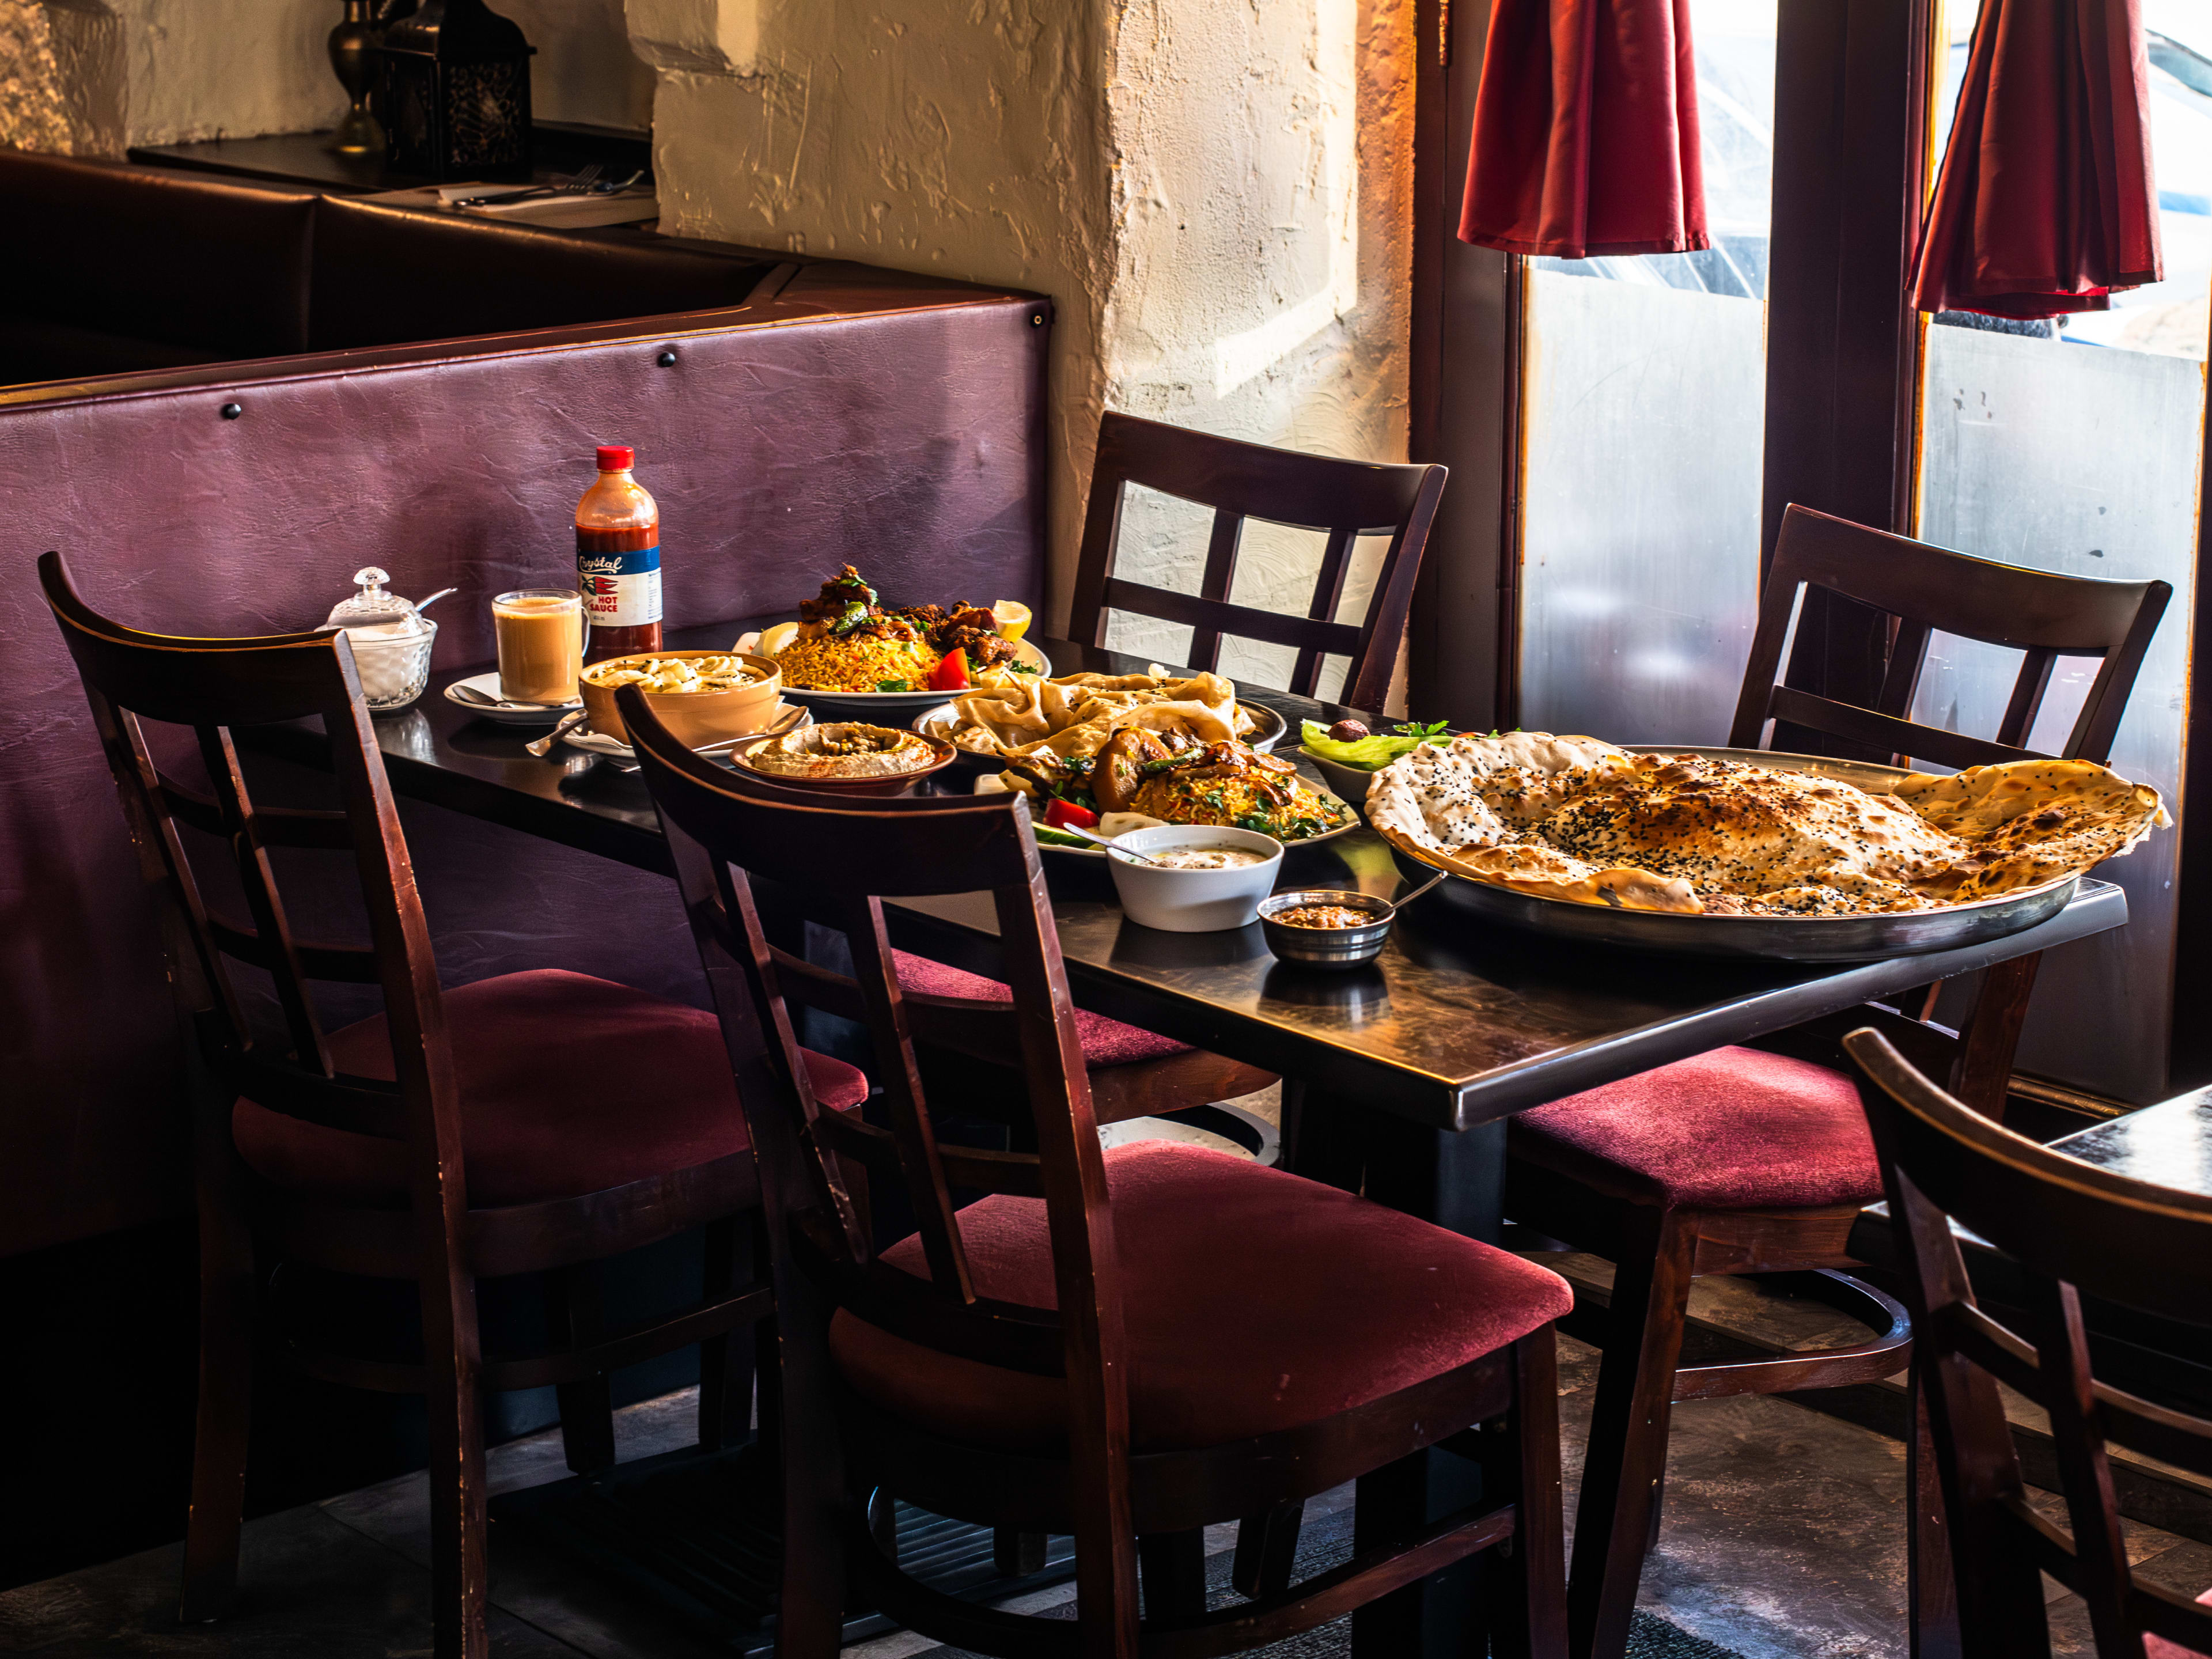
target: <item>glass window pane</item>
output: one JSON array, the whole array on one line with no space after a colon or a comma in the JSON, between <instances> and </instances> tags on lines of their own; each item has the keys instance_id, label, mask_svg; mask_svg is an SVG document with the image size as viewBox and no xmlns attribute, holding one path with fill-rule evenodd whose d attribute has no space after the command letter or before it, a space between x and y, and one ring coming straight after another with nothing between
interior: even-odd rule
<instances>
[{"instance_id":1,"label":"glass window pane","mask_svg":"<svg viewBox=\"0 0 2212 1659\"><path fill-rule=\"evenodd\" d=\"M1721 742L1729 725L1755 617L1764 409L1764 329L1771 193L1776 0L1692 0L1711 250L1695 254L1529 262L1526 336L1520 720L1528 728L1593 733L1617 742Z\"/></svg>"},{"instance_id":2,"label":"glass window pane","mask_svg":"<svg viewBox=\"0 0 2212 1659\"><path fill-rule=\"evenodd\" d=\"M2112 311L2002 330L1936 321L1926 331L1918 534L1933 543L2007 562L2080 575L2166 580L2176 592L2138 680L2111 761L2124 775L2152 783L2178 805L2185 720L2212 250L2212 10L2196 0L2144 0L2153 53L2154 165L2160 190L2166 281L2115 297ZM2164 1094L2179 836L2168 830L2099 873L2128 890L2130 926L2046 957L2019 1061L2021 1068L2129 1100L2150 1101ZM1978 735L1994 735L2018 666L2020 654L1939 635L1932 645L1913 718ZM2063 744L2095 665L2062 663L2029 745L2049 752ZM1957 80L1972 8L1955 2L1946 21Z\"/></svg>"}]
</instances>

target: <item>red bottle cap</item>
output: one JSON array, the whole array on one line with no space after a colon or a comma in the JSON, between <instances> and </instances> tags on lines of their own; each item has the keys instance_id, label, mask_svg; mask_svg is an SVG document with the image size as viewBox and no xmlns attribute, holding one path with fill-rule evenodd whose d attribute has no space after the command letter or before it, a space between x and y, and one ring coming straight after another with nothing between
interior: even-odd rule
<instances>
[{"instance_id":1,"label":"red bottle cap","mask_svg":"<svg viewBox=\"0 0 2212 1659\"><path fill-rule=\"evenodd\" d=\"M610 445L598 447L596 453L598 468L602 471L629 471L635 466L635 449L629 446Z\"/></svg>"}]
</instances>

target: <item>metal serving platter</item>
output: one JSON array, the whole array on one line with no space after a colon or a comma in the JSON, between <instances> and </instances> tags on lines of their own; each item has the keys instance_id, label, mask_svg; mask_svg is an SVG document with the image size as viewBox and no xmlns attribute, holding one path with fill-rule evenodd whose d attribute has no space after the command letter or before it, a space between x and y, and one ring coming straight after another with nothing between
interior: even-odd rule
<instances>
[{"instance_id":1,"label":"metal serving platter","mask_svg":"<svg viewBox=\"0 0 2212 1659\"><path fill-rule=\"evenodd\" d=\"M1550 899L1451 874L1437 890L1432 901L1480 920L1576 941L1662 954L1806 962L1868 961L1966 947L2026 930L2050 919L2071 900L2081 879L2078 874L1982 901L1925 911L1827 917L1687 915ZM1735 748L1647 744L1622 746L1635 753L1687 754L1746 762L1843 781L1874 794L1889 794L1909 773L1901 769L1818 757ZM1410 877L1438 867L1393 848L1399 867Z\"/></svg>"}]
</instances>

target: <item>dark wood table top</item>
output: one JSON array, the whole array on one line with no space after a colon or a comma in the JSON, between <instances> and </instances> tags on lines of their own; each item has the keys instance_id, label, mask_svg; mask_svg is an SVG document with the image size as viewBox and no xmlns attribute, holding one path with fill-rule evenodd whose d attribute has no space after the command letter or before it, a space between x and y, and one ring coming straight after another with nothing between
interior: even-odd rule
<instances>
[{"instance_id":1,"label":"dark wood table top","mask_svg":"<svg viewBox=\"0 0 2212 1659\"><path fill-rule=\"evenodd\" d=\"M1304 970L1274 961L1255 925L1234 933L1165 934L1127 921L1101 862L1046 853L1055 917L1077 1003L1442 1129L1462 1129L1652 1066L2124 923L2127 905L2118 887L2090 880L2066 910L2035 929L1996 942L1935 955L1837 966L1694 960L1595 950L1504 928L1480 928L1439 905L1412 906L1375 965L1354 973ZM473 718L439 694L459 673L441 674L413 711L377 721L391 781L398 792L650 871L670 870L657 818L641 778L569 749L562 761L532 758L523 746L536 732ZM988 901L979 895L897 904L893 933L905 947L981 972L994 970L997 938ZM1354 886L1389 895L1400 883L1387 843L1364 828L1286 858L1281 884ZM1063 641L1040 640L1057 671L1141 669L1142 661ZM1299 720L1352 712L1247 687L1240 694L1275 708L1291 722L1284 752L1294 752ZM292 727L256 740L295 758L316 760L321 734ZM726 648L746 623L687 630L671 644Z\"/></svg>"}]
</instances>

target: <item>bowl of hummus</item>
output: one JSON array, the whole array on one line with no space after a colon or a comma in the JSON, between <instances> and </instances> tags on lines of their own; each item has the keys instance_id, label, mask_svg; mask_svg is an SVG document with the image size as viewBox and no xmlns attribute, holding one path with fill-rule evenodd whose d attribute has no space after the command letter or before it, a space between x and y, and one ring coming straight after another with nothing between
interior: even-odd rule
<instances>
[{"instance_id":1,"label":"bowl of hummus","mask_svg":"<svg viewBox=\"0 0 2212 1659\"><path fill-rule=\"evenodd\" d=\"M949 765L956 757L951 743L905 730L856 722L836 722L805 726L783 735L739 745L730 756L733 765L742 772L778 785L860 795L887 795L904 793L921 780Z\"/></svg>"}]
</instances>

